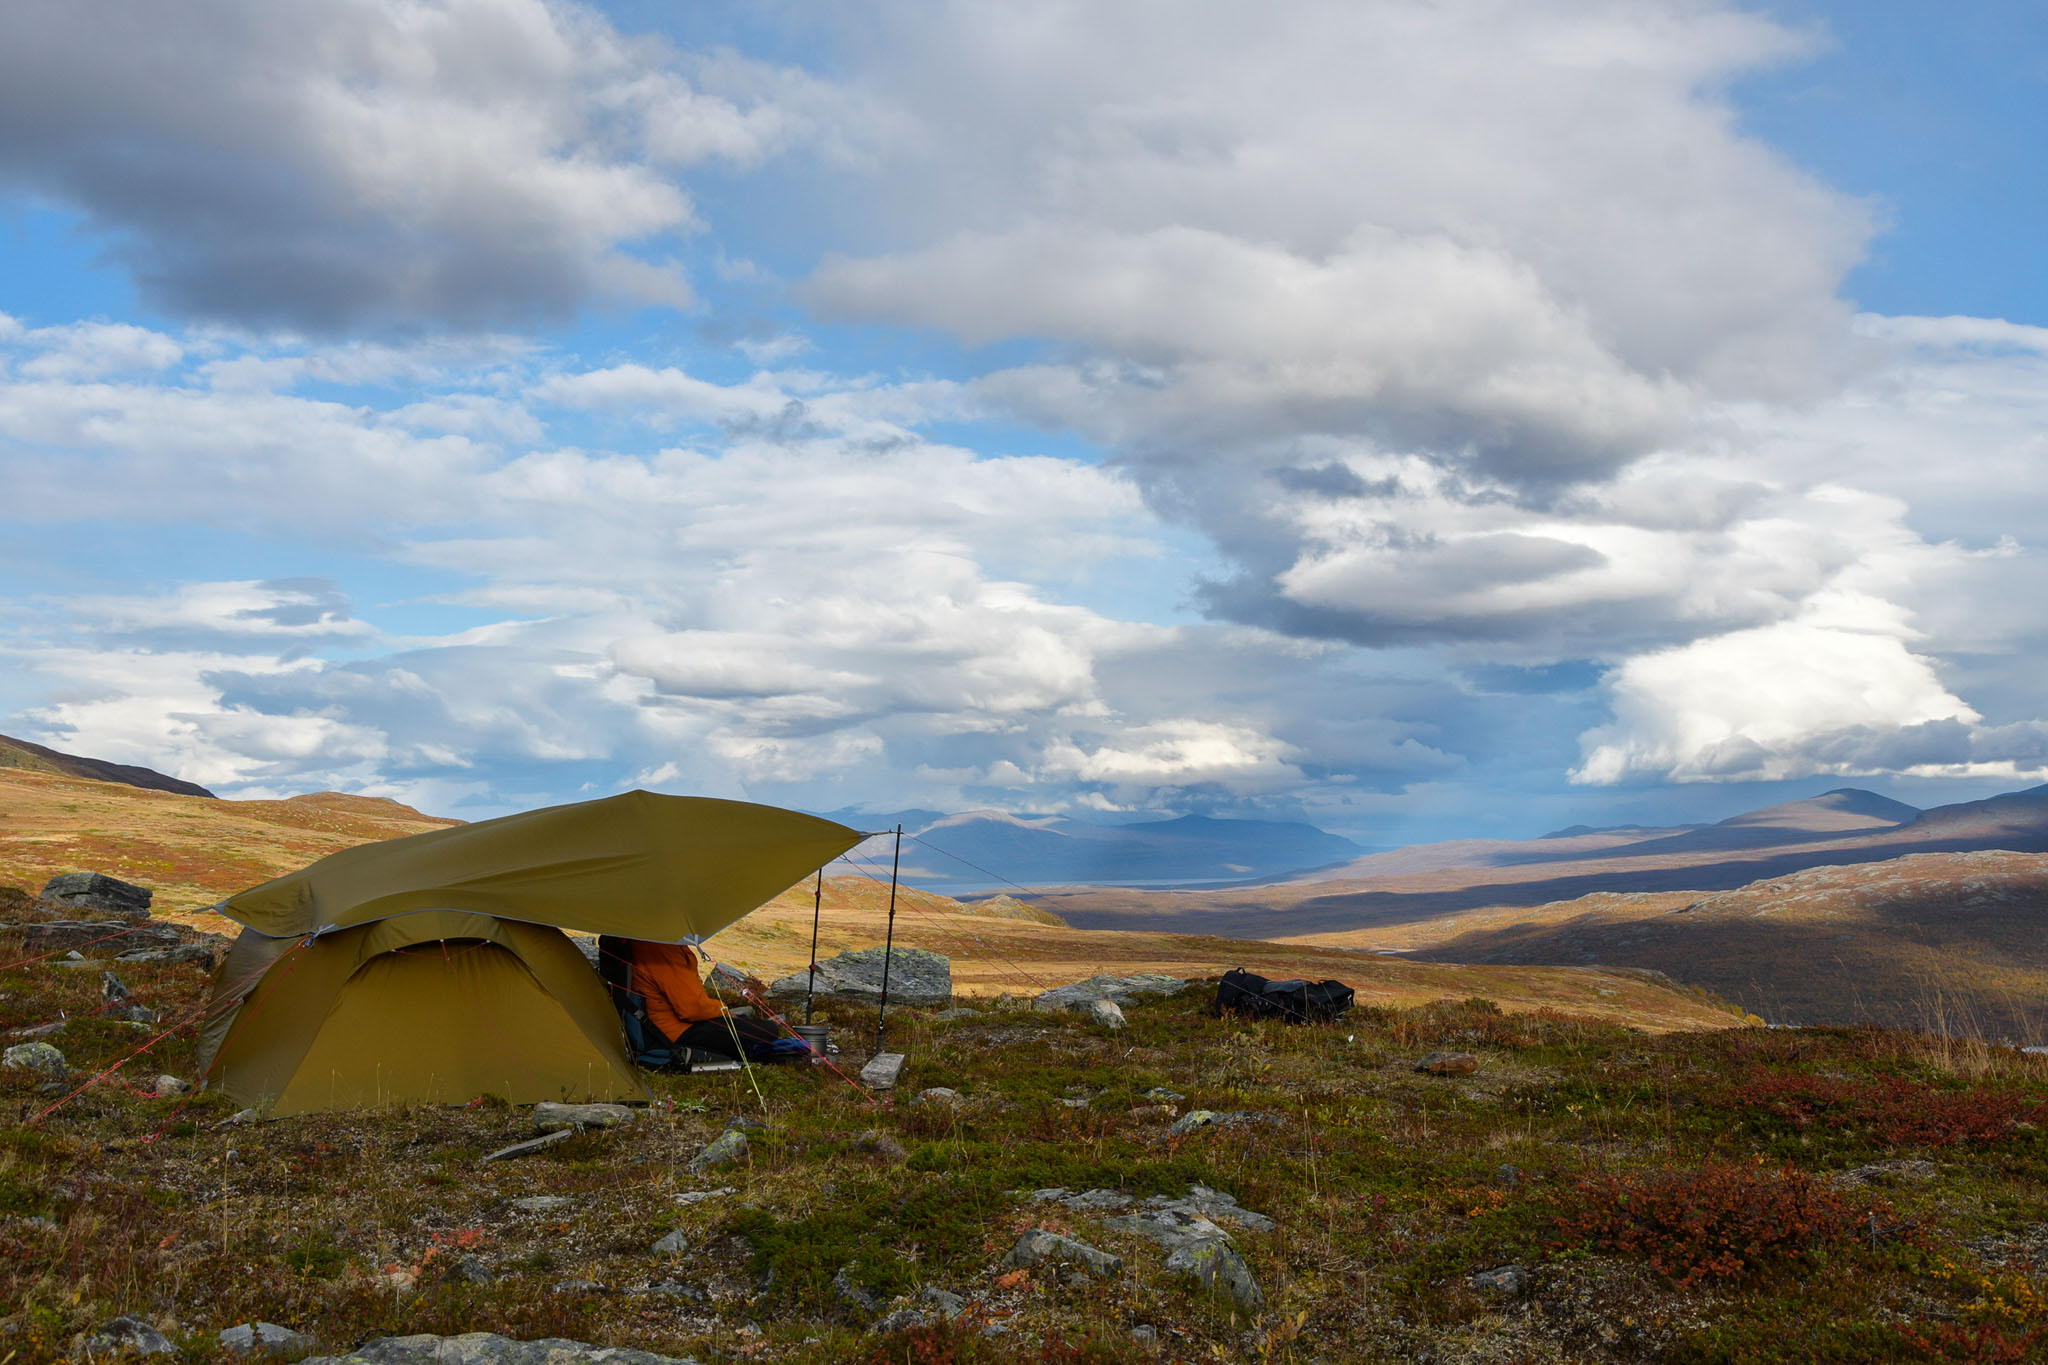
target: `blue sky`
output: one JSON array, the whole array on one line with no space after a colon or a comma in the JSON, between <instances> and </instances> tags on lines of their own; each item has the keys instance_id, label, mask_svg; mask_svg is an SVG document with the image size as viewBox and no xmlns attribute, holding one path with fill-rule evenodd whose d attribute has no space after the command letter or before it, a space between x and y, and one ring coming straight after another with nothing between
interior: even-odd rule
<instances>
[{"instance_id":1,"label":"blue sky","mask_svg":"<svg viewBox=\"0 0 2048 1365\"><path fill-rule=\"evenodd\" d=\"M107 3L10 7L0 32L0 730L255 797L339 787L470 817L642 785L808 806L1304 817L1369 844L1720 815L1845 784L1932 805L2048 780L2040 529L2048 508L2048 283L2036 241L2047 206L2048 26L2030 6L1627 4L881 5L327 1L291 11L242 0L185 8Z\"/></svg>"}]
</instances>

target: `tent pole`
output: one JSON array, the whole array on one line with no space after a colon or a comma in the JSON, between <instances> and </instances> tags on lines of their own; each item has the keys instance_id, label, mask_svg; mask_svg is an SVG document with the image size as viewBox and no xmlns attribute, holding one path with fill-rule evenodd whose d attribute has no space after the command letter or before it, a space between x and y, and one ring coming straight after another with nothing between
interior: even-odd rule
<instances>
[{"instance_id":1,"label":"tent pole","mask_svg":"<svg viewBox=\"0 0 2048 1365\"><path fill-rule=\"evenodd\" d=\"M893 928L895 920L902 831L900 822L895 831L895 847L892 861L887 936L885 942L885 954L880 1007L877 1031L876 1054L881 1053L883 1044L883 1030L886 1018L891 961L893 950Z\"/></svg>"},{"instance_id":2,"label":"tent pole","mask_svg":"<svg viewBox=\"0 0 2048 1365\"><path fill-rule=\"evenodd\" d=\"M807 988L804 1023L808 1025L812 1023L813 1002L817 967L817 954L822 897L823 867L818 870L816 891L814 897L814 913L813 936L810 953L809 982Z\"/></svg>"}]
</instances>

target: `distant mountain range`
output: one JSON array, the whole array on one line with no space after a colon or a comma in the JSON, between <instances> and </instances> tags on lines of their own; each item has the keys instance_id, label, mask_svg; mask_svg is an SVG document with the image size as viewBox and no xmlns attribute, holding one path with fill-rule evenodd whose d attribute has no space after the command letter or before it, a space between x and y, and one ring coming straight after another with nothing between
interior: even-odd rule
<instances>
[{"instance_id":1,"label":"distant mountain range","mask_svg":"<svg viewBox=\"0 0 2048 1365\"><path fill-rule=\"evenodd\" d=\"M62 753L28 741L0 735L0 768L16 768L64 775L183 795L213 798L215 794L203 787L139 766L115 764L102 760Z\"/></svg>"},{"instance_id":2,"label":"distant mountain range","mask_svg":"<svg viewBox=\"0 0 2048 1365\"><path fill-rule=\"evenodd\" d=\"M1359 845L1305 823L1184 816L1167 820L1118 824L1096 823L1065 816L1020 816L987 809L953 815L914 810L883 814L855 811L827 812L830 818L865 829L904 827L903 880L908 884L958 895L1049 885L1179 886L1231 884L1269 880L1341 864L1366 852ZM891 841L879 836L855 852L854 865L886 875Z\"/></svg>"},{"instance_id":3,"label":"distant mountain range","mask_svg":"<svg viewBox=\"0 0 2048 1365\"><path fill-rule=\"evenodd\" d=\"M1912 854L1985 850L2048 851L2048 785L1982 800L1922 810L1853 787L1741 814L1713 825L1564 831L1536 840L1466 840L1414 846L1360 857L1339 866L1252 886L1174 892L1137 888L1062 889L1035 899L1080 928L1173 930L1255 938L1294 937L1407 925L1487 906L1536 906L1594 894L1725 890L1819 866L1875 862Z\"/></svg>"}]
</instances>

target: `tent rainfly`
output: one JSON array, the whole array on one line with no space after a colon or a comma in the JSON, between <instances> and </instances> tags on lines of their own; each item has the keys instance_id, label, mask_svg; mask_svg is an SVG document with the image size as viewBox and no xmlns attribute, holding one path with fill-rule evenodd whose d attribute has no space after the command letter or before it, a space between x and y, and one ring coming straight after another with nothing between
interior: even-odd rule
<instances>
[{"instance_id":1,"label":"tent rainfly","mask_svg":"<svg viewBox=\"0 0 2048 1365\"><path fill-rule=\"evenodd\" d=\"M563 929L674 943L704 937L725 927L860 841L861 833L818 817L749 803L633 792L600 800L550 808L343 850L298 871L232 896L215 909L246 926L216 972L198 1051L207 1085L276 1116L405 1101L455 1104L488 1092L518 1103L645 1098L602 981Z\"/></svg>"}]
</instances>

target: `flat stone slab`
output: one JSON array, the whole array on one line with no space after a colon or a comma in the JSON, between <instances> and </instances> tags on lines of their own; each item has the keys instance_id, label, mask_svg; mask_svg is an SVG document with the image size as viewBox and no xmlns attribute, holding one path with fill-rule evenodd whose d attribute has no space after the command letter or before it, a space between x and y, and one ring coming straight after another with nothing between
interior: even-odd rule
<instances>
[{"instance_id":1,"label":"flat stone slab","mask_svg":"<svg viewBox=\"0 0 2048 1365\"><path fill-rule=\"evenodd\" d=\"M575 1104L540 1102L535 1105L532 1113L536 1132L552 1132L567 1128L579 1129L612 1127L633 1122L636 1114L628 1106L607 1103Z\"/></svg>"},{"instance_id":2,"label":"flat stone slab","mask_svg":"<svg viewBox=\"0 0 2048 1365\"><path fill-rule=\"evenodd\" d=\"M738 1192L735 1187L721 1187L709 1190L685 1192L674 1195L674 1202L684 1207L713 1199L732 1196Z\"/></svg>"},{"instance_id":3,"label":"flat stone slab","mask_svg":"<svg viewBox=\"0 0 2048 1365\"><path fill-rule=\"evenodd\" d=\"M1199 1129L1211 1127L1235 1127L1257 1125L1282 1126L1286 1122L1281 1116L1255 1111L1211 1111L1196 1108L1177 1120L1168 1129L1169 1136L1184 1136Z\"/></svg>"},{"instance_id":4,"label":"flat stone slab","mask_svg":"<svg viewBox=\"0 0 2048 1365\"><path fill-rule=\"evenodd\" d=\"M175 926L162 923L138 923L121 920L78 921L74 920L53 920L22 927L22 947L25 955L34 956L91 948L107 956L136 949L177 947L185 942Z\"/></svg>"},{"instance_id":5,"label":"flat stone slab","mask_svg":"<svg viewBox=\"0 0 2048 1365\"><path fill-rule=\"evenodd\" d=\"M905 1053L877 1053L860 1071L860 1082L871 1089L891 1089L897 1084L906 1060Z\"/></svg>"},{"instance_id":6,"label":"flat stone slab","mask_svg":"<svg viewBox=\"0 0 2048 1365\"><path fill-rule=\"evenodd\" d=\"M1114 1278L1122 1272L1122 1258L1066 1236L1043 1229L1025 1231L1004 1259L1004 1264L1016 1268L1028 1268L1047 1263L1077 1264L1097 1278Z\"/></svg>"},{"instance_id":7,"label":"flat stone slab","mask_svg":"<svg viewBox=\"0 0 2048 1365\"><path fill-rule=\"evenodd\" d=\"M478 1332L454 1336L422 1335L373 1339L346 1355L311 1357L301 1365L699 1365L694 1359L665 1356L629 1348L596 1346L559 1337L522 1342L495 1334Z\"/></svg>"},{"instance_id":8,"label":"flat stone slab","mask_svg":"<svg viewBox=\"0 0 2048 1365\"><path fill-rule=\"evenodd\" d=\"M510 1207L523 1213L544 1213L560 1211L574 1206L577 1202L573 1197L541 1195L520 1198L511 1201Z\"/></svg>"},{"instance_id":9,"label":"flat stone slab","mask_svg":"<svg viewBox=\"0 0 2048 1365\"><path fill-rule=\"evenodd\" d=\"M1096 1000L1108 1000L1122 1008L1130 1007L1148 996L1163 998L1179 994L1189 984L1184 980L1160 974L1143 973L1122 977L1105 974L1043 992L1032 1001L1032 1009L1044 1011L1069 1010L1088 1012Z\"/></svg>"}]
</instances>

